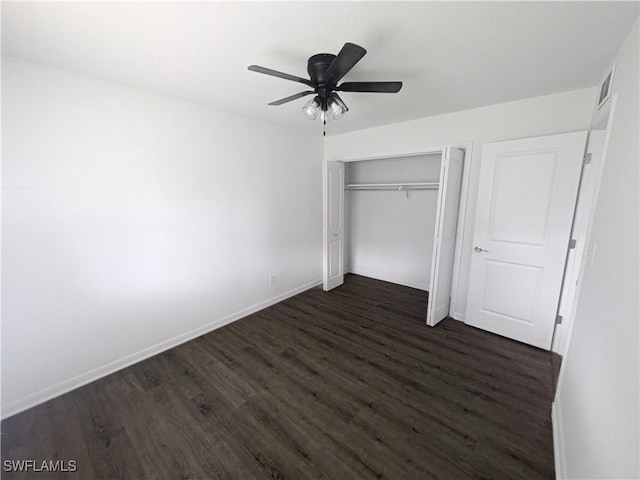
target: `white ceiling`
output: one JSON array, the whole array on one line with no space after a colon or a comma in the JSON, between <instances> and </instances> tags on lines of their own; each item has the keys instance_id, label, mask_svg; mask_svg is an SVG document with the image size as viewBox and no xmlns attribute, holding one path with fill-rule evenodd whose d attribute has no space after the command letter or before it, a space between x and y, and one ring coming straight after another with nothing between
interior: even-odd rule
<instances>
[{"instance_id":1,"label":"white ceiling","mask_svg":"<svg viewBox=\"0 0 640 480\"><path fill-rule=\"evenodd\" d=\"M327 128L327 135L513 100L566 91L595 85L638 15L638 2L254 2L70 2L16 3L2 1L2 53L80 73L292 127L319 130L321 126L302 117L301 110L306 98L278 107L266 106L269 102L306 89L304 85L247 71L247 66L253 63L306 78L306 58L320 52L337 53L346 41L364 46L369 52L343 80L348 81L402 80L405 85L399 94L342 93L351 112Z\"/></svg>"}]
</instances>

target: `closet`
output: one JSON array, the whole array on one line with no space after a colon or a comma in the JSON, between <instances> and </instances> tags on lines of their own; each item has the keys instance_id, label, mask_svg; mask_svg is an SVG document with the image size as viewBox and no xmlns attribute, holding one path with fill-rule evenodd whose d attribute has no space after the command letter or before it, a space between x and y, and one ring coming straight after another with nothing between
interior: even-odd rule
<instances>
[{"instance_id":1,"label":"closet","mask_svg":"<svg viewBox=\"0 0 640 480\"><path fill-rule=\"evenodd\" d=\"M442 149L408 155L326 162L324 176L324 228L323 289L328 291L342 284L345 271L426 290L430 293L426 316L428 325L434 326L449 314L454 257L464 162L464 150L447 147Z\"/></svg>"}]
</instances>

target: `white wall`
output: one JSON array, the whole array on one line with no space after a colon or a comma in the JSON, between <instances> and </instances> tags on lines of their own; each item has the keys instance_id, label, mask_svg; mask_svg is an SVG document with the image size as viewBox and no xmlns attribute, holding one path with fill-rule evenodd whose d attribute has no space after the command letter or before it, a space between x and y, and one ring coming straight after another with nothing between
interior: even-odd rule
<instances>
[{"instance_id":1,"label":"white wall","mask_svg":"<svg viewBox=\"0 0 640 480\"><path fill-rule=\"evenodd\" d=\"M346 191L345 196L345 262L347 271L424 290L429 290L438 190L417 190L409 193L396 191ZM441 154L345 163L346 183L439 182Z\"/></svg>"},{"instance_id":2,"label":"white wall","mask_svg":"<svg viewBox=\"0 0 640 480\"><path fill-rule=\"evenodd\" d=\"M372 157L425 150L432 146L474 143L469 168L468 198L465 217L457 300L454 305L453 314L457 319L463 319L466 308L467 284L471 255L474 218L482 144L487 142L529 137L583 130L588 130L596 88L590 88L570 92L512 102L427 118L335 136L327 137L325 144L325 161Z\"/></svg>"},{"instance_id":3,"label":"white wall","mask_svg":"<svg viewBox=\"0 0 640 480\"><path fill-rule=\"evenodd\" d=\"M2 397L3 417L98 377L321 281L322 197L322 137L218 112L214 110L15 59L3 57L2 66L2 202ZM277 285L269 285L270 274L277 274Z\"/></svg>"},{"instance_id":4,"label":"white wall","mask_svg":"<svg viewBox=\"0 0 640 480\"><path fill-rule=\"evenodd\" d=\"M639 353L639 247L640 243L639 178L639 104L639 28L638 20L613 61L616 66L613 93L618 95L590 237L587 252L596 254L585 265L568 353L564 360L554 408L558 478L583 479L605 479L640 478Z\"/></svg>"}]
</instances>

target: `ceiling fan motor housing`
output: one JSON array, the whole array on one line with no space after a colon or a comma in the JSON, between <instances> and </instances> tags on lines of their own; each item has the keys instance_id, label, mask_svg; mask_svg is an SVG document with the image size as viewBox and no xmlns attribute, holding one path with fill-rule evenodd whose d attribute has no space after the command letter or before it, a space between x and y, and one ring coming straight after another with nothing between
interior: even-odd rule
<instances>
[{"instance_id":1,"label":"ceiling fan motor housing","mask_svg":"<svg viewBox=\"0 0 640 480\"><path fill-rule=\"evenodd\" d=\"M312 82L317 86L321 87L326 85L325 73L333 61L336 57L336 55L326 53L322 53L311 56L308 60L308 65L307 70Z\"/></svg>"}]
</instances>

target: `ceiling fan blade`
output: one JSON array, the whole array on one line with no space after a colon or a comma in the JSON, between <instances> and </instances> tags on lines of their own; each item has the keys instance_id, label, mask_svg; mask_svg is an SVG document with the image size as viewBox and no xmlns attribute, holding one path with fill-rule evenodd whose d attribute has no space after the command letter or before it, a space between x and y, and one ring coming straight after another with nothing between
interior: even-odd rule
<instances>
[{"instance_id":1,"label":"ceiling fan blade","mask_svg":"<svg viewBox=\"0 0 640 480\"><path fill-rule=\"evenodd\" d=\"M255 65L248 66L248 70L256 72L281 78L292 81L299 82L311 87L314 87L313 83L309 80L301 77L296 76L273 70L268 68Z\"/></svg>"},{"instance_id":2,"label":"ceiling fan blade","mask_svg":"<svg viewBox=\"0 0 640 480\"><path fill-rule=\"evenodd\" d=\"M339 80L343 78L363 56L368 52L362 47L352 43L346 43L336 57L328 67L325 73L325 77L330 85L335 86Z\"/></svg>"},{"instance_id":3,"label":"ceiling fan blade","mask_svg":"<svg viewBox=\"0 0 640 480\"><path fill-rule=\"evenodd\" d=\"M313 91L305 91L277 100L272 102L267 105L273 106L277 106L303 97L311 94L315 94L317 92Z\"/></svg>"},{"instance_id":4,"label":"ceiling fan blade","mask_svg":"<svg viewBox=\"0 0 640 480\"><path fill-rule=\"evenodd\" d=\"M395 93L399 92L403 84L402 82L344 82L335 89L339 91L350 92L361 92L384 93Z\"/></svg>"}]
</instances>

